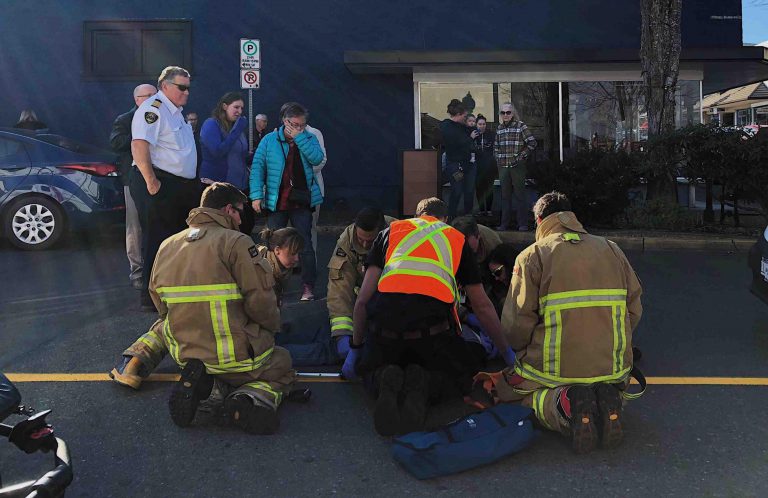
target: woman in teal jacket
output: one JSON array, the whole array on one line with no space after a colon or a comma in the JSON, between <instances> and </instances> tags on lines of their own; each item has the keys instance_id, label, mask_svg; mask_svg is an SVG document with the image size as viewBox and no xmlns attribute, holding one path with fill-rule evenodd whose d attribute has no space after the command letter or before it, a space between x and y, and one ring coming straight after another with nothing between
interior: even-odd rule
<instances>
[{"instance_id":1,"label":"woman in teal jacket","mask_svg":"<svg viewBox=\"0 0 768 498\"><path fill-rule=\"evenodd\" d=\"M320 164L325 157L316 137L306 130L308 111L298 103L290 102L283 105L280 112L281 127L262 138L255 153L250 174L250 197L254 211L258 213L264 211L267 217L267 226L273 230L286 227L288 222L302 234L305 244L300 256L301 261L303 290L301 300L305 301L314 299L314 286L316 278L315 254L312 245L311 227L313 209L322 203L323 198L313 172L313 166Z\"/></svg>"}]
</instances>

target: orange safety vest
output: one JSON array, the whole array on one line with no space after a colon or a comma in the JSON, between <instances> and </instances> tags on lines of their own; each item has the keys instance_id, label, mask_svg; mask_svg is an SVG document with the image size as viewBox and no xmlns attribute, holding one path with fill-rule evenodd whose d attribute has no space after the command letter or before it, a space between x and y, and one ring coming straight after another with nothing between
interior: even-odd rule
<instances>
[{"instance_id":1,"label":"orange safety vest","mask_svg":"<svg viewBox=\"0 0 768 498\"><path fill-rule=\"evenodd\" d=\"M390 225L389 243L384 267L378 283L378 291L384 293L397 293L425 295L455 305L459 302L459 295L455 277L460 261L465 238L459 231L433 217L425 216L418 218L396 221Z\"/></svg>"}]
</instances>

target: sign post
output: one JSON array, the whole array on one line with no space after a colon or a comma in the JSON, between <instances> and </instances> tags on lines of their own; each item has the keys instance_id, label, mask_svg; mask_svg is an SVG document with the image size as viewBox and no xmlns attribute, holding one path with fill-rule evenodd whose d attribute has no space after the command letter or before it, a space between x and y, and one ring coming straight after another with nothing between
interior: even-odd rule
<instances>
[{"instance_id":1,"label":"sign post","mask_svg":"<svg viewBox=\"0 0 768 498\"><path fill-rule=\"evenodd\" d=\"M241 89L248 89L249 149L249 153L253 153L253 128L254 124L253 113L253 89L258 89L260 86L260 66L261 56L260 41L256 39L244 38L240 38L240 77Z\"/></svg>"}]
</instances>

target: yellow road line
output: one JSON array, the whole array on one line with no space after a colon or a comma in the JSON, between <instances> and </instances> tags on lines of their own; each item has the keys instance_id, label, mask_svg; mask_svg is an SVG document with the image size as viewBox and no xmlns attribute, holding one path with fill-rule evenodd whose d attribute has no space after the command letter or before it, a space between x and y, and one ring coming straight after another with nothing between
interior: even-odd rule
<instances>
[{"instance_id":1,"label":"yellow road line","mask_svg":"<svg viewBox=\"0 0 768 498\"><path fill-rule=\"evenodd\" d=\"M646 382L650 385L708 385L753 386L768 386L768 378L760 377L648 377ZM29 382L98 382L111 380L106 373L6 373L11 381L20 383ZM339 377L324 377L304 376L299 374L300 381L311 383L342 383L347 382ZM179 379L179 374L152 374L144 381L167 382L172 382ZM633 379L632 383L637 384Z\"/></svg>"}]
</instances>

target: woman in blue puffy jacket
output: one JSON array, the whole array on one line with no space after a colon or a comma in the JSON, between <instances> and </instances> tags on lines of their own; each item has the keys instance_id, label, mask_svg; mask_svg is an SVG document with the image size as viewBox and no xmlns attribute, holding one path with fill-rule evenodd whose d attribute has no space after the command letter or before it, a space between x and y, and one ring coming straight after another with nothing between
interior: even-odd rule
<instances>
[{"instance_id":1,"label":"woman in blue puffy jacket","mask_svg":"<svg viewBox=\"0 0 768 498\"><path fill-rule=\"evenodd\" d=\"M250 168L247 163L248 145L244 132L248 125L248 119L243 115L244 103L242 95L238 92L229 92L222 96L212 112L212 116L203 123L200 134L202 154L202 162L200 168L200 179L204 187L214 182L228 182L248 194ZM245 210L240 229L245 233L250 235L254 225L254 216L250 206L244 206Z\"/></svg>"}]
</instances>

